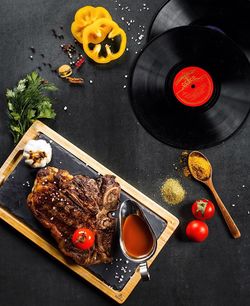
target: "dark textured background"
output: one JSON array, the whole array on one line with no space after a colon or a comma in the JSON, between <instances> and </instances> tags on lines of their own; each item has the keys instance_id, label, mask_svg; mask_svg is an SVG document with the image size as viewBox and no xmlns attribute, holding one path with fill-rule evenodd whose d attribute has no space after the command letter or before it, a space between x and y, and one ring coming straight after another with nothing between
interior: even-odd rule
<instances>
[{"instance_id":1,"label":"dark textured background","mask_svg":"<svg viewBox=\"0 0 250 306\"><path fill-rule=\"evenodd\" d=\"M210 196L206 189L190 179L183 178L174 164L178 167L178 157L182 151L162 144L150 136L138 123L131 109L127 88L122 88L129 81L124 76L129 73L130 68L141 46L145 44L146 38L140 46L133 40L141 33L142 25L147 29L153 16L164 1L160 0L154 1L68 1L2 0L0 4L1 69L0 96L0 163L1 165L13 149L13 142L9 133L4 94L7 88L13 87L18 80L38 66L43 68L41 75L57 84L59 91L55 94L56 100L55 107L57 114L56 120L45 122L51 127L167 209L180 218L181 225L175 235L160 254L151 269L152 280L147 283L140 283L124 305L237 305L248 305L250 300L250 242L249 238L250 226L249 179L250 119L248 118L241 129L230 139L218 146L203 151L209 158L214 167L214 181L221 196L242 232L242 238L234 241L230 236L219 213L209 223L210 234L206 242L197 244L186 241L183 230L187 221L191 219L190 204L197 198ZM0 306L28 305L111 305L115 303L89 284L69 271L2 221L0 227ZM101 67L87 62L78 75L85 77L86 83L84 87L73 87L66 84L50 71L49 66L43 66L43 62L52 64L55 68L69 59L60 49L60 43L72 41L69 27L76 9L87 4L102 5L110 10L114 20L127 27L120 17L135 20L128 32L128 46L129 50L123 58L113 64ZM183 204L177 207L169 207L162 200L159 189L165 177L178 177L187 191L187 196ZM64 42L54 38L51 32L53 28L65 36ZM31 54L29 46L34 46L36 50L33 62L28 58ZM45 53L45 59L41 58L40 53ZM120 9L128 6L130 11ZM149 10L143 9L143 2ZM63 110L64 106L68 107L67 111ZM61 24L65 30L60 30Z\"/></svg>"}]
</instances>

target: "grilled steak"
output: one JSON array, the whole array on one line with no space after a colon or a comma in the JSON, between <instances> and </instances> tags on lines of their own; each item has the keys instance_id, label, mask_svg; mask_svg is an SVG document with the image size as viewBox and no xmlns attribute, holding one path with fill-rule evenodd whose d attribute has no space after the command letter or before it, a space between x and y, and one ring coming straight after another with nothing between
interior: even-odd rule
<instances>
[{"instance_id":1,"label":"grilled steak","mask_svg":"<svg viewBox=\"0 0 250 306\"><path fill-rule=\"evenodd\" d=\"M52 167L48 167L39 170L32 190L28 197L28 206L34 215L44 227L48 228L58 244L59 248L65 255L70 257L76 261L79 265L89 265L101 263L107 263L112 260L111 253L111 248L115 227L115 220L109 216L109 212L116 209L119 200L120 192L120 186L115 180L115 176L109 175L101 176L96 179L81 175L72 176L68 171L62 170ZM89 250L81 250L74 245L71 240L72 236L76 229L83 227L88 228L95 233L95 243Z\"/></svg>"}]
</instances>

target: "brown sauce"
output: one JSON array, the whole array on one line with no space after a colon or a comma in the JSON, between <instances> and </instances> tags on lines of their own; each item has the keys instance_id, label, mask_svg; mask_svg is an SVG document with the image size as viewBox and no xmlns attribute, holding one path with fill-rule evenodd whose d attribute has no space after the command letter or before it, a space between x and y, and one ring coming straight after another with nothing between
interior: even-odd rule
<instances>
[{"instance_id":1,"label":"brown sauce","mask_svg":"<svg viewBox=\"0 0 250 306\"><path fill-rule=\"evenodd\" d=\"M153 244L153 238L148 226L142 218L137 215L130 215L125 219L122 230L123 232L123 239L126 250L128 254L129 255L133 257L140 257L146 255L151 251Z\"/></svg>"}]
</instances>

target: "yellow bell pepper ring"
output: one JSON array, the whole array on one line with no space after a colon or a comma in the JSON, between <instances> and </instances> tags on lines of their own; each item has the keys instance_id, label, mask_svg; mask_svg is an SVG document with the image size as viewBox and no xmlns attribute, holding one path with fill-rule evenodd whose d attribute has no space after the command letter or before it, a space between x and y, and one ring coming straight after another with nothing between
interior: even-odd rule
<instances>
[{"instance_id":1,"label":"yellow bell pepper ring","mask_svg":"<svg viewBox=\"0 0 250 306\"><path fill-rule=\"evenodd\" d=\"M77 21L73 21L73 23L71 25L71 32L74 37L78 42L82 43L82 34L84 27L76 22Z\"/></svg>"},{"instance_id":2,"label":"yellow bell pepper ring","mask_svg":"<svg viewBox=\"0 0 250 306\"><path fill-rule=\"evenodd\" d=\"M111 20L106 18L101 18L95 22L84 29L82 37L83 47L85 54L97 63L104 64L117 59L122 56L126 48L127 38L126 34L123 29L120 28L118 24Z\"/></svg>"},{"instance_id":3,"label":"yellow bell pepper ring","mask_svg":"<svg viewBox=\"0 0 250 306\"><path fill-rule=\"evenodd\" d=\"M77 39L81 44L82 42L82 32L84 28L93 23L97 20L101 18L106 18L112 20L112 18L109 12L103 7L102 7L85 6L77 10L74 20L71 26L71 30L72 34L76 40Z\"/></svg>"}]
</instances>

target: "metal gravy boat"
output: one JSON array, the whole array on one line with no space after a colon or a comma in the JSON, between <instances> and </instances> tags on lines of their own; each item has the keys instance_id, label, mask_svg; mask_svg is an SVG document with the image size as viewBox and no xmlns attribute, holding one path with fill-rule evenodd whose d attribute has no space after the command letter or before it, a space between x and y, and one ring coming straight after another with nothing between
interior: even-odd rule
<instances>
[{"instance_id":1,"label":"metal gravy boat","mask_svg":"<svg viewBox=\"0 0 250 306\"><path fill-rule=\"evenodd\" d=\"M118 212L118 219L119 237L119 241L121 249L125 257L129 260L134 262L139 263L139 269L141 276L142 280L150 280L150 275L148 269L147 261L153 256L156 250L157 246L157 240L155 235L145 215L142 210L137 203L131 200L125 200L120 206ZM134 256L128 253L123 237L123 229L124 223L126 219L130 215L136 215L140 217L145 223L145 225L149 231L152 237L152 246L149 251L145 254L141 256Z\"/></svg>"}]
</instances>

